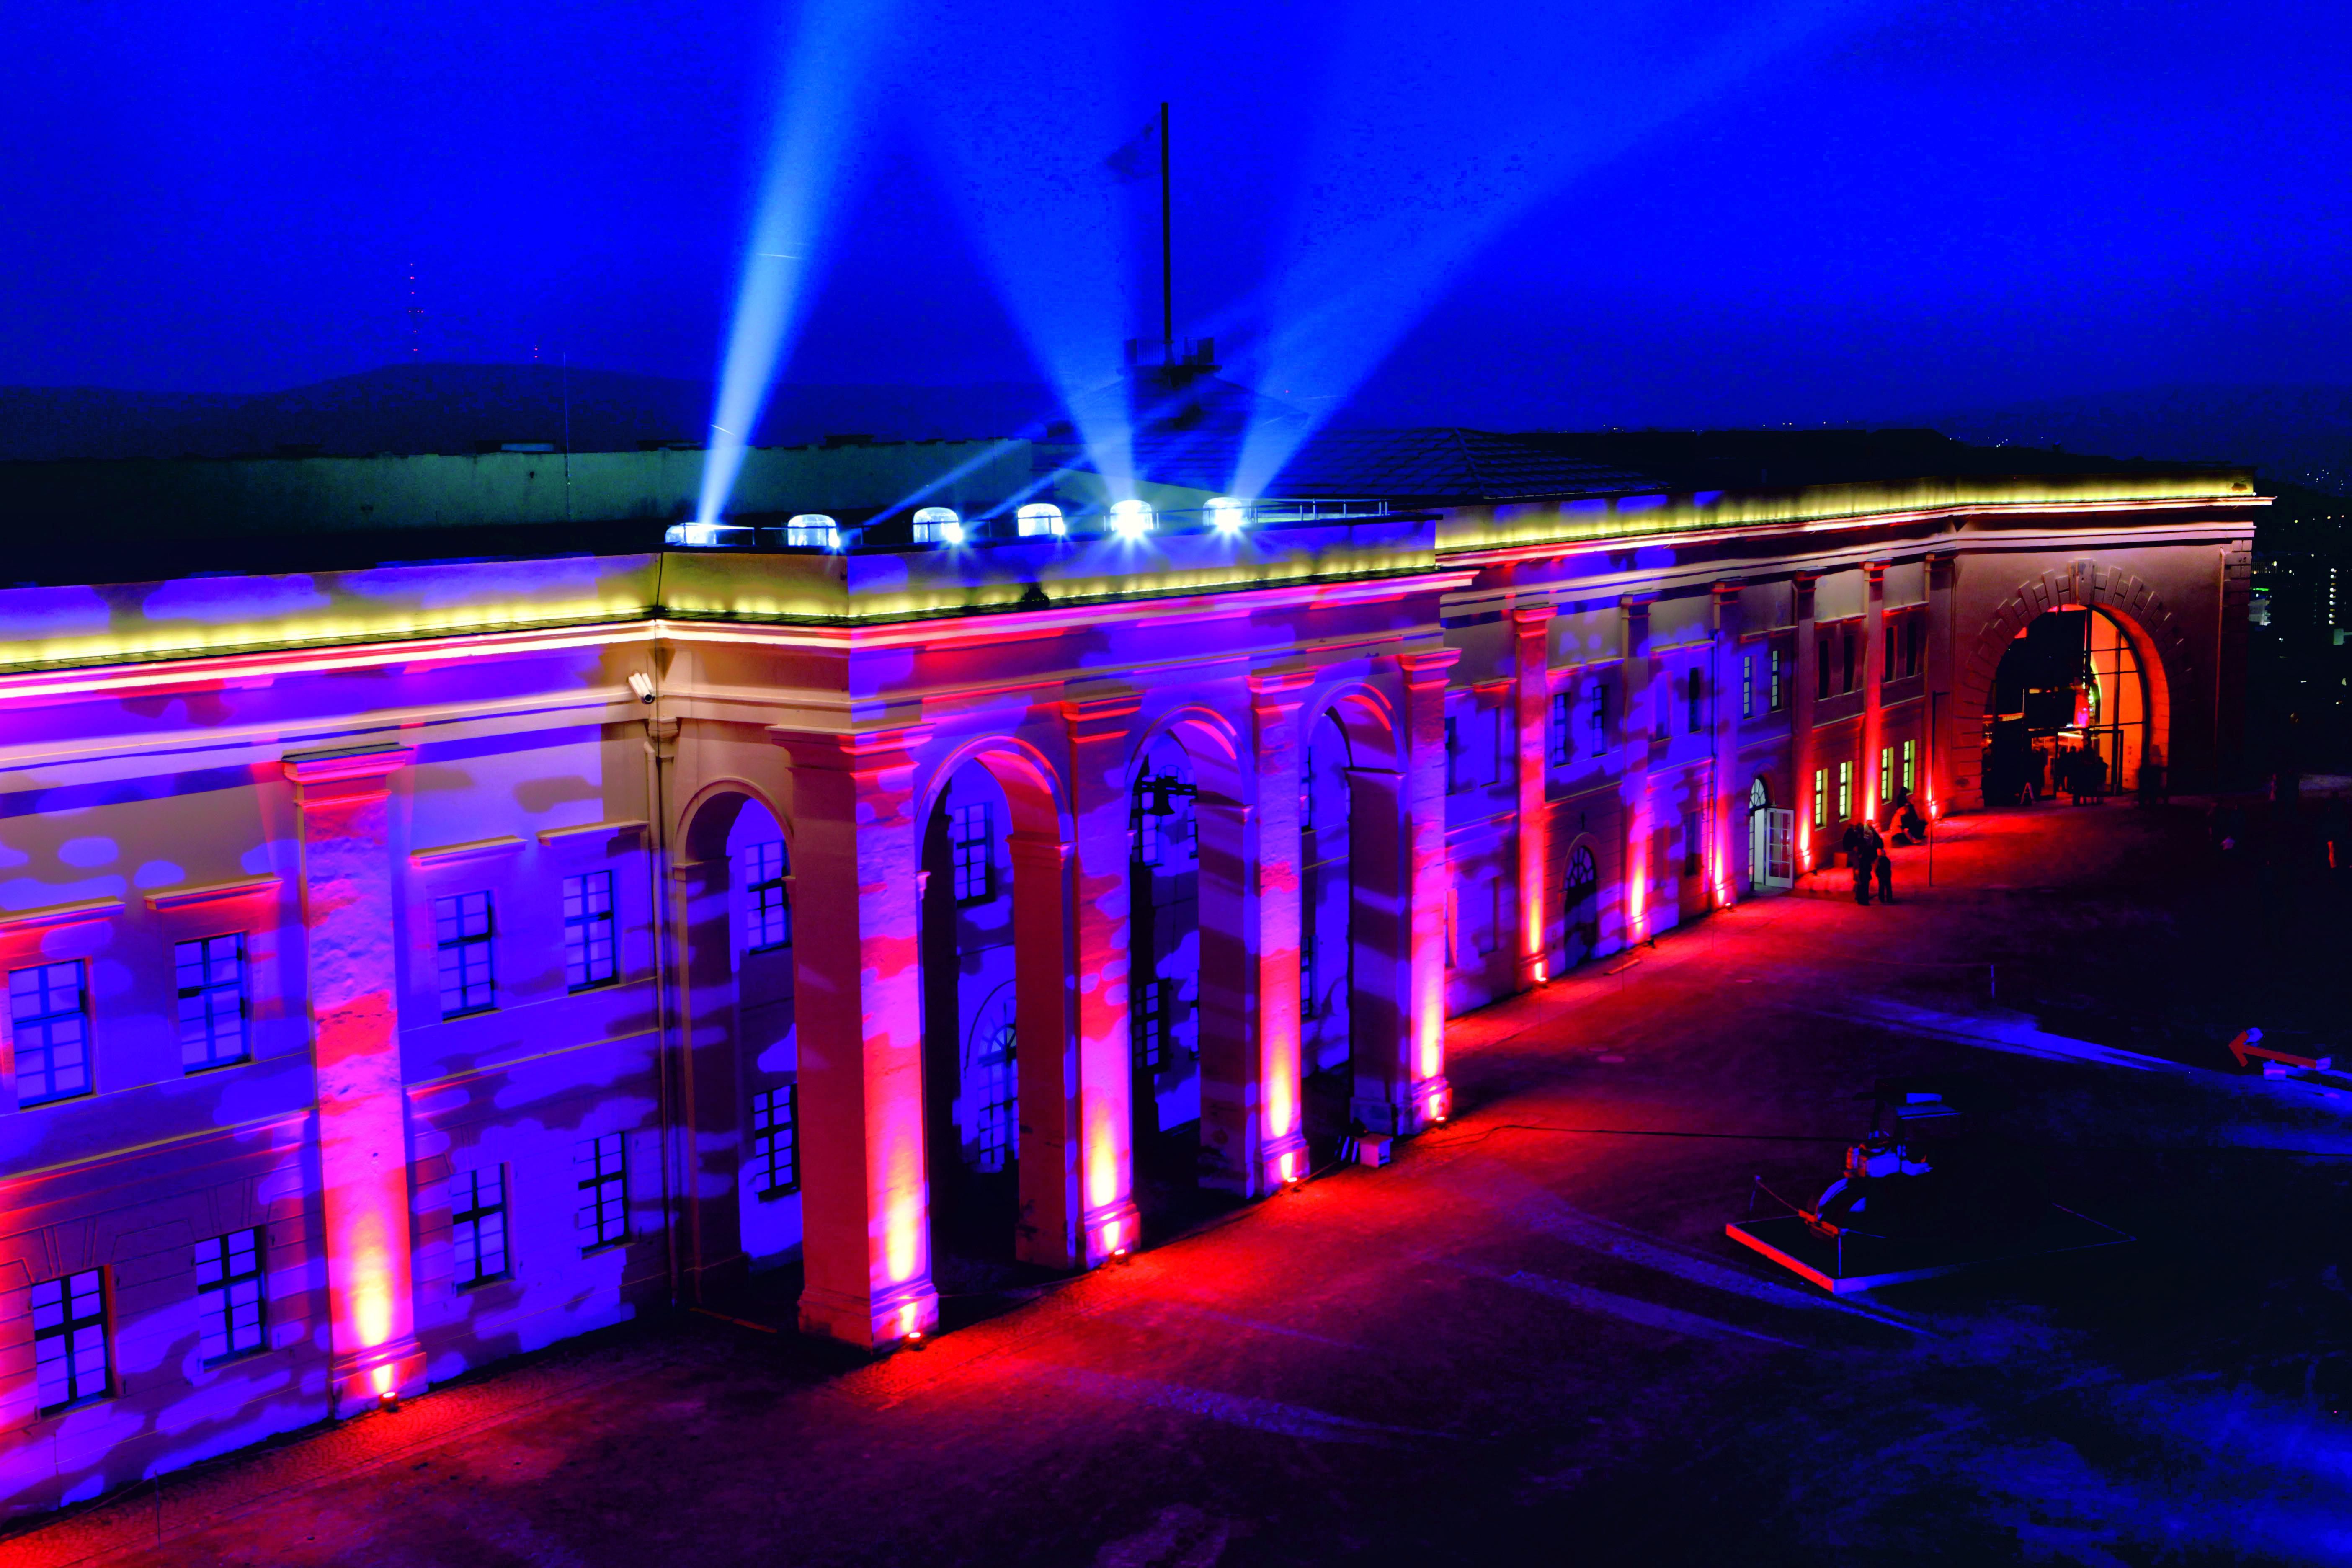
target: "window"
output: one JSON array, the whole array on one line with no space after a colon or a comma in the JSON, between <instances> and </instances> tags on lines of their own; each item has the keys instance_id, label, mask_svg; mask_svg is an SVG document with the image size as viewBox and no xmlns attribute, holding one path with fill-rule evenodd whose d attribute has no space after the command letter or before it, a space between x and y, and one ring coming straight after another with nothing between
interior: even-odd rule
<instances>
[{"instance_id":1,"label":"window","mask_svg":"<svg viewBox=\"0 0 2352 1568\"><path fill-rule=\"evenodd\" d=\"M1831 636L1824 634L1818 637L1816 700L1825 700L1832 694L1833 668L1833 643Z\"/></svg>"},{"instance_id":2,"label":"window","mask_svg":"<svg viewBox=\"0 0 2352 1568\"><path fill-rule=\"evenodd\" d=\"M1879 763L1878 790L1882 800L1892 795L1895 784L1895 750L1890 745L1882 748Z\"/></svg>"},{"instance_id":3,"label":"window","mask_svg":"<svg viewBox=\"0 0 2352 1568\"><path fill-rule=\"evenodd\" d=\"M243 934L232 934L174 944L178 1024L184 1070L191 1072L247 1060L248 1054Z\"/></svg>"},{"instance_id":4,"label":"window","mask_svg":"<svg viewBox=\"0 0 2352 1568\"><path fill-rule=\"evenodd\" d=\"M1548 764L1553 768L1564 767L1575 757L1570 696L1565 691L1553 694L1549 700Z\"/></svg>"},{"instance_id":5,"label":"window","mask_svg":"<svg viewBox=\"0 0 2352 1568\"><path fill-rule=\"evenodd\" d=\"M613 909L613 874L609 869L564 879L562 883L567 987L573 992L614 983L617 977L617 957Z\"/></svg>"},{"instance_id":6,"label":"window","mask_svg":"<svg viewBox=\"0 0 2352 1568\"><path fill-rule=\"evenodd\" d=\"M1901 784L1906 795L1916 788L1916 742L1906 739L1901 744Z\"/></svg>"},{"instance_id":7,"label":"window","mask_svg":"<svg viewBox=\"0 0 2352 1568\"><path fill-rule=\"evenodd\" d=\"M1682 828L1684 849L1682 875L1686 878L1700 876L1702 869L1702 833L1700 814L1696 812L1685 812L1682 817Z\"/></svg>"},{"instance_id":8,"label":"window","mask_svg":"<svg viewBox=\"0 0 2352 1568\"><path fill-rule=\"evenodd\" d=\"M461 1290L508 1277L510 1271L508 1246L504 1164L454 1175L450 1186L452 1284Z\"/></svg>"},{"instance_id":9,"label":"window","mask_svg":"<svg viewBox=\"0 0 2352 1568\"><path fill-rule=\"evenodd\" d=\"M1444 720L1444 735L1446 790L1449 794L1460 792L1465 785L1464 775L1465 771L1462 764L1458 719L1450 715Z\"/></svg>"},{"instance_id":10,"label":"window","mask_svg":"<svg viewBox=\"0 0 2352 1568\"><path fill-rule=\"evenodd\" d=\"M993 846L987 802L956 805L951 814L950 832L953 896L959 904L983 902L993 896Z\"/></svg>"},{"instance_id":11,"label":"window","mask_svg":"<svg viewBox=\"0 0 2352 1568\"><path fill-rule=\"evenodd\" d=\"M1596 753L1606 750L1608 735L1609 685L1605 678L1595 677L1591 683L1589 708L1589 721Z\"/></svg>"},{"instance_id":12,"label":"window","mask_svg":"<svg viewBox=\"0 0 2352 1568\"><path fill-rule=\"evenodd\" d=\"M1842 692L1851 692L1857 689L1862 638L1860 627L1850 626L1844 628L1843 639L1843 679Z\"/></svg>"},{"instance_id":13,"label":"window","mask_svg":"<svg viewBox=\"0 0 2352 1568\"><path fill-rule=\"evenodd\" d=\"M1793 651L1792 646L1775 641L1769 649L1769 710L1774 712L1783 711L1788 708L1791 694Z\"/></svg>"},{"instance_id":14,"label":"window","mask_svg":"<svg viewBox=\"0 0 2352 1568\"><path fill-rule=\"evenodd\" d=\"M1478 884L1472 913L1471 948L1474 957L1488 957L1497 951L1500 941L1499 933L1502 922L1502 885L1499 878L1488 877Z\"/></svg>"},{"instance_id":15,"label":"window","mask_svg":"<svg viewBox=\"0 0 2352 1568\"><path fill-rule=\"evenodd\" d=\"M1137 986L1131 1021L1136 1063L1139 1070L1157 1073L1166 1062L1172 985L1169 980L1157 978L1147 980Z\"/></svg>"},{"instance_id":16,"label":"window","mask_svg":"<svg viewBox=\"0 0 2352 1568\"><path fill-rule=\"evenodd\" d=\"M583 1255L625 1241L627 1234L623 1134L612 1133L580 1141L575 1144L574 1163L576 1183L580 1196L575 1224Z\"/></svg>"},{"instance_id":17,"label":"window","mask_svg":"<svg viewBox=\"0 0 2352 1568\"><path fill-rule=\"evenodd\" d=\"M491 941L492 933L490 893L478 892L436 899L434 903L442 1014L446 1018L490 1010L494 1005Z\"/></svg>"},{"instance_id":18,"label":"window","mask_svg":"<svg viewBox=\"0 0 2352 1568\"><path fill-rule=\"evenodd\" d=\"M1811 803L1811 825L1817 829L1825 826L1828 793L1828 773L1825 768L1814 770Z\"/></svg>"},{"instance_id":19,"label":"window","mask_svg":"<svg viewBox=\"0 0 2352 1568\"><path fill-rule=\"evenodd\" d=\"M1924 616L1914 614L1904 618L1903 673L1906 678L1917 676L1920 672L1926 627Z\"/></svg>"},{"instance_id":20,"label":"window","mask_svg":"<svg viewBox=\"0 0 2352 1568\"><path fill-rule=\"evenodd\" d=\"M1743 654L1740 685L1740 716L1743 720L1754 717L1756 709L1756 658L1754 653Z\"/></svg>"},{"instance_id":21,"label":"window","mask_svg":"<svg viewBox=\"0 0 2352 1568\"><path fill-rule=\"evenodd\" d=\"M788 1083L778 1088L753 1093L751 1113L751 1173L754 1193L762 1197L782 1196L797 1191L797 1083Z\"/></svg>"},{"instance_id":22,"label":"window","mask_svg":"<svg viewBox=\"0 0 2352 1568\"><path fill-rule=\"evenodd\" d=\"M1853 763L1850 761L1842 761L1837 765L1837 821L1852 820L1853 798Z\"/></svg>"},{"instance_id":23,"label":"window","mask_svg":"<svg viewBox=\"0 0 2352 1568\"><path fill-rule=\"evenodd\" d=\"M30 1290L30 1310L34 1326L38 1409L43 1415L107 1396L110 1390L110 1339L102 1270L92 1269L35 1284Z\"/></svg>"},{"instance_id":24,"label":"window","mask_svg":"<svg viewBox=\"0 0 2352 1568\"><path fill-rule=\"evenodd\" d=\"M263 1268L263 1234L257 1227L197 1242L194 1247L202 1356L207 1364L251 1353L264 1349L266 1305Z\"/></svg>"},{"instance_id":25,"label":"window","mask_svg":"<svg viewBox=\"0 0 2352 1568\"><path fill-rule=\"evenodd\" d=\"M10 1006L19 1105L29 1106L90 1093L92 1087L89 1071L85 960L73 960L13 971L10 974Z\"/></svg>"},{"instance_id":26,"label":"window","mask_svg":"<svg viewBox=\"0 0 2352 1568\"><path fill-rule=\"evenodd\" d=\"M1687 731L1694 733L1702 731L1706 727L1706 679L1704 670L1696 668L1689 672L1685 688Z\"/></svg>"},{"instance_id":27,"label":"window","mask_svg":"<svg viewBox=\"0 0 2352 1568\"><path fill-rule=\"evenodd\" d=\"M749 945L751 951L769 951L792 945L788 870L784 845L781 840L751 846L745 853L744 867Z\"/></svg>"}]
</instances>

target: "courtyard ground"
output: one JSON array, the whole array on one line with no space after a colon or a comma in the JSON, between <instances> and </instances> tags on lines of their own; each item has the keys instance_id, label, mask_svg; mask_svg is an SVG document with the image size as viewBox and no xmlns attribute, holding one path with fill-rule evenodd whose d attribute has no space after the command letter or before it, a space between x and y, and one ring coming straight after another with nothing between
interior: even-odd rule
<instances>
[{"instance_id":1,"label":"courtyard ground","mask_svg":"<svg viewBox=\"0 0 2352 1568\"><path fill-rule=\"evenodd\" d=\"M871 1365L784 1332L786 1290L624 1328L478 1375L386 1413L172 1479L0 1541L5 1564L819 1564L1742 1563L2174 1564L2352 1561L2352 1285L2344 1278L2352 1085L2233 1075L2219 1043L2247 1023L2320 1039L2345 1013L2344 893L2324 872L2225 858L2210 846L2200 809L2111 806L1969 816L1946 825L1929 889L1922 851L1901 851L1897 905L1860 909L1822 884L1726 913L1452 1026L1458 1121L1421 1138L1386 1171L1342 1170L1087 1278L953 1307L959 1331ZM1875 1078L1957 1072L2001 1102L1997 1135L2040 1161L2056 1196L2138 1238L2130 1245L1830 1299L1727 1240L1758 1176L1784 1193L1816 1194L1866 1122Z\"/></svg>"}]
</instances>

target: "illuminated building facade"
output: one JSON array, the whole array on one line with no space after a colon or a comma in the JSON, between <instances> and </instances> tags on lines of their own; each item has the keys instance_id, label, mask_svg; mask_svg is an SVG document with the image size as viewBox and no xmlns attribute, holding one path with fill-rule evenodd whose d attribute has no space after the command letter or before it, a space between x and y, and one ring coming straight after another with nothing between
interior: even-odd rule
<instances>
[{"instance_id":1,"label":"illuminated building facade","mask_svg":"<svg viewBox=\"0 0 2352 1568\"><path fill-rule=\"evenodd\" d=\"M1261 1196L1327 1163L1351 1132L1410 1135L1448 1111L1444 1019L1822 866L1841 826L1908 786L1937 810L1974 803L1994 673L2011 641L2043 611L2102 609L2135 653L2144 732L2191 788L2231 742L2255 498L2243 473L2154 470L1702 491L1536 464L1514 482L1400 480L1385 501L1305 500L1215 515L1203 492L1155 485L1147 525L1119 538L1073 482L1059 526L972 525L963 542L784 547L790 501L731 543L0 589L0 953L10 1005L0 1084L0 1494L13 1511L55 1507L670 1302L708 1300L754 1268L797 1264L805 1329L867 1347L929 1329L949 1271L1090 1266L1148 1239L1183 1186ZM1034 491L1022 452L998 498ZM367 494L358 468L310 493Z\"/></svg>"}]
</instances>

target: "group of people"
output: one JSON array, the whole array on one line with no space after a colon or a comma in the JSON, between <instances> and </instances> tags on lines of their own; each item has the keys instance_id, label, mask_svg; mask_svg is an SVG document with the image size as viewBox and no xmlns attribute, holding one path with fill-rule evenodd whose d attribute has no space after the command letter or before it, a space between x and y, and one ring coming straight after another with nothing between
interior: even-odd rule
<instances>
[{"instance_id":1,"label":"group of people","mask_svg":"<svg viewBox=\"0 0 2352 1568\"><path fill-rule=\"evenodd\" d=\"M1895 902L1892 861L1888 833L1895 846L1923 842L1927 830L1925 820L1906 794L1901 794L1890 805L1886 833L1872 821L1859 820L1848 826L1841 844L1853 877L1855 901L1867 907L1873 900L1874 883L1879 902Z\"/></svg>"}]
</instances>

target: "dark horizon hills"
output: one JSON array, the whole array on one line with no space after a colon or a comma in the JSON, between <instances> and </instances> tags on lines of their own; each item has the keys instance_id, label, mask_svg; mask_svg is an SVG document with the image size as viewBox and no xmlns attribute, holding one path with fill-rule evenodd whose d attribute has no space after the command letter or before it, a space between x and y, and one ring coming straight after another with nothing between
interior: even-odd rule
<instances>
[{"instance_id":1,"label":"dark horizon hills","mask_svg":"<svg viewBox=\"0 0 2352 1568\"><path fill-rule=\"evenodd\" d=\"M0 461L245 456L313 449L329 454L467 452L507 443L545 443L579 451L628 449L646 442L698 443L707 428L711 395L708 383L628 372L531 363L403 363L262 395L174 393L82 386L0 386ZM2216 461L2255 466L2267 481L2352 494L2352 384L2177 384L1976 407L1751 428L1930 427L1970 445L2026 447L2120 458ZM885 440L963 439L1016 436L1061 413L1054 392L1042 383L1003 381L947 385L782 384L763 417L754 444L793 447L848 434ZM1335 426L1405 425L1369 397L1343 410ZM1521 429L1559 428L1531 418Z\"/></svg>"}]
</instances>

